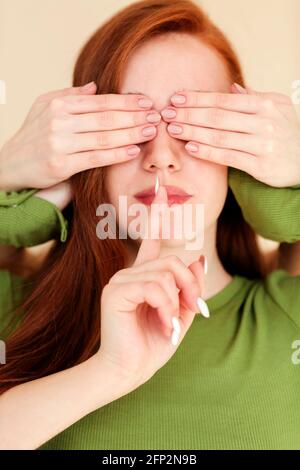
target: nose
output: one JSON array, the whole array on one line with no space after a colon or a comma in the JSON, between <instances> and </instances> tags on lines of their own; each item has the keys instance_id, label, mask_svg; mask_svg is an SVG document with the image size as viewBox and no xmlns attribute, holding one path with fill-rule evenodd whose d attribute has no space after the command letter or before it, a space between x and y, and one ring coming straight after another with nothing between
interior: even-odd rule
<instances>
[{"instance_id":1,"label":"nose","mask_svg":"<svg viewBox=\"0 0 300 470\"><path fill-rule=\"evenodd\" d=\"M182 166L183 150L185 150L183 141L176 139L169 134L167 130L168 123L167 123L162 120L156 127L156 136L145 144L143 150L144 156L142 165L144 170L149 172L161 174L160 175L163 181L163 176L180 170Z\"/></svg>"}]
</instances>

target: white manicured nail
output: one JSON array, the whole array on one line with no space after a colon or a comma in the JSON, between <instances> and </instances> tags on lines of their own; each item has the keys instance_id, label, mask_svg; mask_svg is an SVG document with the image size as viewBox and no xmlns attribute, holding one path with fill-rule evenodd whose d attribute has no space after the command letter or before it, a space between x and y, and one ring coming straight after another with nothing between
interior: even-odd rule
<instances>
[{"instance_id":1,"label":"white manicured nail","mask_svg":"<svg viewBox=\"0 0 300 470\"><path fill-rule=\"evenodd\" d=\"M176 346L178 344L179 338L179 334L175 329L172 334L171 340L172 344L172 345Z\"/></svg>"},{"instance_id":2,"label":"white manicured nail","mask_svg":"<svg viewBox=\"0 0 300 470\"><path fill-rule=\"evenodd\" d=\"M156 177L155 190L155 194L157 195L159 188L159 179L157 174L156 173Z\"/></svg>"},{"instance_id":3,"label":"white manicured nail","mask_svg":"<svg viewBox=\"0 0 300 470\"><path fill-rule=\"evenodd\" d=\"M208 307L205 301L200 297L198 297L197 300L197 304L201 313L204 317L209 318L210 315Z\"/></svg>"},{"instance_id":4,"label":"white manicured nail","mask_svg":"<svg viewBox=\"0 0 300 470\"><path fill-rule=\"evenodd\" d=\"M172 333L171 341L173 345L177 345L179 340L181 329L179 321L177 317L173 316L172 319L173 330Z\"/></svg>"},{"instance_id":5,"label":"white manicured nail","mask_svg":"<svg viewBox=\"0 0 300 470\"><path fill-rule=\"evenodd\" d=\"M174 330L178 332L179 334L181 330L181 329L179 321L177 318L178 317L173 316L172 319L172 323Z\"/></svg>"}]
</instances>

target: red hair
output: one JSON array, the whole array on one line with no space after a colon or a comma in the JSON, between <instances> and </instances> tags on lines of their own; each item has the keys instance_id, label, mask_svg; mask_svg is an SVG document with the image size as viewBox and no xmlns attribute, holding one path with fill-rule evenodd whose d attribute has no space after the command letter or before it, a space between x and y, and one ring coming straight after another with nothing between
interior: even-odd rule
<instances>
[{"instance_id":1,"label":"red hair","mask_svg":"<svg viewBox=\"0 0 300 470\"><path fill-rule=\"evenodd\" d=\"M20 324L14 331L9 329L4 334L8 335L6 347L7 353L7 364L0 367L0 394L13 386L57 372L85 361L100 348L100 302L102 289L115 272L125 267L126 247L122 239L98 239L96 235L96 209L98 205L109 201L105 183L105 166L76 174L71 179L74 196L72 203L64 213L70 221L69 239L63 244L58 241L51 250L43 266L26 284L27 295L21 305L16 309L13 321L20 320ZM135 48L156 35L173 31L193 34L215 50L225 63L230 79L244 85L241 68L236 55L228 40L200 7L189 0L147 0L134 3L118 12L98 29L83 47L75 65L73 80L74 87L95 80L98 94L119 93L121 82L128 59ZM250 278L259 278L265 275L262 259L253 230L246 222L229 187L224 207L218 220L217 235L217 250L224 268L231 274L237 274Z\"/></svg>"}]
</instances>

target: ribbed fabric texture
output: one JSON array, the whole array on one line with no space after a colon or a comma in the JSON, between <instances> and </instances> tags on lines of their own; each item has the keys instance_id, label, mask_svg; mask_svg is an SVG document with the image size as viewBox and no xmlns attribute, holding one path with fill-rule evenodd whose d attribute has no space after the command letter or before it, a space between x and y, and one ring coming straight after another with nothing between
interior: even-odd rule
<instances>
[{"instance_id":1,"label":"ribbed fabric texture","mask_svg":"<svg viewBox=\"0 0 300 470\"><path fill-rule=\"evenodd\" d=\"M300 338L300 276L290 278L284 270L273 271L265 280L250 280L237 276L223 289L207 301L211 315L208 320L197 314L191 326L174 355L150 380L132 392L89 414L40 447L41 450L96 449L112 450L117 449L173 450L192 449L300 449L300 365L291 358L299 357L292 345ZM0 273L2 319L4 323L6 307L13 304L15 288L19 288L18 280L4 272ZM278 213L282 192L277 192L270 210L283 220L280 228L284 237L289 237L291 212ZM294 195L299 205L299 195L294 191ZM260 229L265 224L261 216Z\"/></svg>"},{"instance_id":2,"label":"ribbed fabric texture","mask_svg":"<svg viewBox=\"0 0 300 470\"><path fill-rule=\"evenodd\" d=\"M300 240L300 184L289 187L278 188L267 185L257 180L248 174L234 168L230 167L228 173L228 182L238 203L242 210L243 215L245 219L254 229L259 234L265 238L280 242L286 242L291 243Z\"/></svg>"},{"instance_id":3,"label":"ribbed fabric texture","mask_svg":"<svg viewBox=\"0 0 300 470\"><path fill-rule=\"evenodd\" d=\"M300 277L290 278L283 269L273 272L264 282L253 281L237 276L221 291L207 301L211 314L210 320L196 315L190 328L174 355L150 380L132 392L108 404L85 417L43 445L39 450L70 449L152 449L157 450L192 449L300 449L300 365L295 365L292 360L292 343L300 337Z\"/></svg>"},{"instance_id":4,"label":"ribbed fabric texture","mask_svg":"<svg viewBox=\"0 0 300 470\"><path fill-rule=\"evenodd\" d=\"M37 245L45 242L60 235L60 239L63 243L67 238L68 221L64 217L60 210L52 203L44 199L34 196L38 190L35 189L16 192L0 192L0 244L5 245L12 245L16 247L24 247Z\"/></svg>"}]
</instances>

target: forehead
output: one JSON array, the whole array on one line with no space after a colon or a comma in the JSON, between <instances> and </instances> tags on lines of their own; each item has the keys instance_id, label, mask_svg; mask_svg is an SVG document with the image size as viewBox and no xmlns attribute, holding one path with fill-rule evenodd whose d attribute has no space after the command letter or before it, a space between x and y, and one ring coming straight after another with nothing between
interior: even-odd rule
<instances>
[{"instance_id":1,"label":"forehead","mask_svg":"<svg viewBox=\"0 0 300 470\"><path fill-rule=\"evenodd\" d=\"M216 91L225 92L229 90L230 82L226 67L218 53L204 43L197 37L187 33L168 33L152 38L133 52L127 64L121 87L120 93L133 93L144 94L153 100L155 109L160 110L168 104L171 95L180 89L204 91Z\"/></svg>"}]
</instances>

